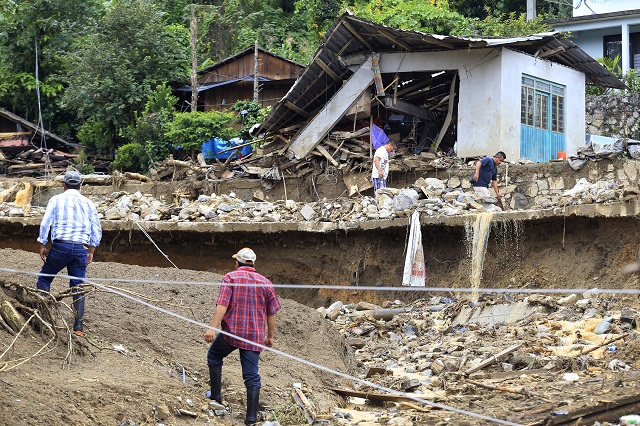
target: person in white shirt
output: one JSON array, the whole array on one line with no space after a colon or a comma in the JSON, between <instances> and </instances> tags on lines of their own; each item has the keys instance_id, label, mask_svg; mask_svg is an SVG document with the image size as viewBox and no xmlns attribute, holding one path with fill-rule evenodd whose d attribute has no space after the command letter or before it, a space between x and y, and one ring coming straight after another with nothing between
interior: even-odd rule
<instances>
[{"instance_id":1,"label":"person in white shirt","mask_svg":"<svg viewBox=\"0 0 640 426\"><path fill-rule=\"evenodd\" d=\"M85 295L77 287L86 275L86 266L92 262L95 249L99 244L102 236L102 232L96 207L92 201L80 194L81 176L77 170L69 170L64 177L64 192L51 198L48 203L40 228L38 240L40 244L39 254L44 263L41 273L37 280L37 288L46 294L50 292L50 285L56 274L66 267L71 278L69 283L73 293L73 305L76 316L73 328L74 334L83 335L83 318L85 302ZM47 248L49 238L52 242L51 246Z\"/></svg>"},{"instance_id":2,"label":"person in white shirt","mask_svg":"<svg viewBox=\"0 0 640 426\"><path fill-rule=\"evenodd\" d=\"M376 196L377 199L377 191L382 188L386 188L386 180L388 176L389 168L389 153L393 152L397 147L397 143L394 139L389 139L386 144L378 148L375 152L373 161L372 174L371 178Z\"/></svg>"}]
</instances>

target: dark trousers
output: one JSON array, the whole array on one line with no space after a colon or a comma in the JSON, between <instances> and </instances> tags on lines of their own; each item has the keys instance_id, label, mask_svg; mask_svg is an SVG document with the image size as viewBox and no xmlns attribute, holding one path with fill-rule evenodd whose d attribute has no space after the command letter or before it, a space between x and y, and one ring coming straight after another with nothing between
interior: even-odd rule
<instances>
[{"instance_id":1,"label":"dark trousers","mask_svg":"<svg viewBox=\"0 0 640 426\"><path fill-rule=\"evenodd\" d=\"M234 347L226 341L223 334L218 333L214 341L209 348L207 358L208 366L213 367L221 367L223 364L223 359L237 348L239 350L243 377L246 388L261 387L261 378L258 372L258 365L260 352L251 351Z\"/></svg>"},{"instance_id":2,"label":"dark trousers","mask_svg":"<svg viewBox=\"0 0 640 426\"><path fill-rule=\"evenodd\" d=\"M63 268L67 268L68 275L79 278L77 279L71 279L70 283L73 293L77 293L80 291L75 287L85 281L83 279L86 275L88 249L84 247L82 243L71 243L55 241L54 240L45 261L40 273L54 275L60 272ZM82 322L85 304L85 295L83 294L73 294L73 303L76 316L73 330L83 330ZM48 293L50 290L50 285L54 278L53 276L39 276L36 284L38 289Z\"/></svg>"}]
</instances>

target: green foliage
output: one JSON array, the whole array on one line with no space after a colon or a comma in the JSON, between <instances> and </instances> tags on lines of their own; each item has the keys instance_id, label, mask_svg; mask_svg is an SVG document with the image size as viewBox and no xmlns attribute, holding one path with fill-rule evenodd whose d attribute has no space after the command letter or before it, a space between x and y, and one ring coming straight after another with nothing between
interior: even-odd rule
<instances>
[{"instance_id":1,"label":"green foliage","mask_svg":"<svg viewBox=\"0 0 640 426\"><path fill-rule=\"evenodd\" d=\"M185 28L173 25L165 26L161 12L153 3L146 0L121 0L114 3L101 21L98 33L86 37L78 51L68 55L66 63L66 80L68 87L62 99L62 106L75 110L80 120L95 120L109 125L114 135L120 135L121 131L135 120L135 111L143 109L146 101L156 87L164 82L182 80L188 73L188 34ZM122 139L115 139L112 148L122 143Z\"/></svg>"},{"instance_id":2,"label":"green foliage","mask_svg":"<svg viewBox=\"0 0 640 426\"><path fill-rule=\"evenodd\" d=\"M263 108L258 102L248 101L237 101L230 109L233 111L238 113L236 120L238 123L242 124L242 128L240 132L240 137L245 140L250 139L249 131L251 127L258 123L261 123L271 110L271 107Z\"/></svg>"},{"instance_id":3,"label":"green foliage","mask_svg":"<svg viewBox=\"0 0 640 426\"><path fill-rule=\"evenodd\" d=\"M168 124L165 136L175 146L179 146L192 153L200 149L203 143L214 137L218 137L222 139L229 140L235 136L235 132L230 125L235 120L235 114L230 112L211 111L209 112L196 112L176 113L173 121Z\"/></svg>"},{"instance_id":4,"label":"green foliage","mask_svg":"<svg viewBox=\"0 0 640 426\"><path fill-rule=\"evenodd\" d=\"M56 102L56 98L63 88L59 77L62 59L75 44L76 40L91 31L95 26L95 21L103 11L103 0L70 1L66 0L11 0L0 2L0 65L0 105L28 119L35 121L38 116L38 106L35 80L36 58L37 58L42 111L44 121L55 127L62 122Z\"/></svg>"},{"instance_id":5,"label":"green foliage","mask_svg":"<svg viewBox=\"0 0 640 426\"><path fill-rule=\"evenodd\" d=\"M597 61L605 68L610 72L619 76L621 75L620 61L620 57L621 56L617 55L613 58L607 57L597 58ZM585 91L587 96L598 96L605 95L613 93L614 89L595 86L593 85L587 86Z\"/></svg>"},{"instance_id":6,"label":"green foliage","mask_svg":"<svg viewBox=\"0 0 640 426\"><path fill-rule=\"evenodd\" d=\"M94 120L90 120L82 124L77 134L78 141L83 145L87 147L91 153L94 153L110 155L111 151L112 141L115 136L112 128L109 124L102 121Z\"/></svg>"},{"instance_id":7,"label":"green foliage","mask_svg":"<svg viewBox=\"0 0 640 426\"><path fill-rule=\"evenodd\" d=\"M486 36L507 37L523 35L529 35L549 31L550 27L546 24L542 22L542 18L537 18L528 22L525 14L519 14L515 12L510 13L497 16L488 16L482 21L476 23L476 29L474 32L480 35Z\"/></svg>"},{"instance_id":8,"label":"green foliage","mask_svg":"<svg viewBox=\"0 0 640 426\"><path fill-rule=\"evenodd\" d=\"M172 95L171 88L163 84L157 88L149 97L144 110L141 114L136 114L134 125L129 126L122 132L122 136L130 142L141 144L144 148L145 157L139 160L142 166L141 170L146 172L153 163L165 159L169 153L169 144L165 136L165 132L168 124L173 120L177 98Z\"/></svg>"},{"instance_id":9,"label":"green foliage","mask_svg":"<svg viewBox=\"0 0 640 426\"><path fill-rule=\"evenodd\" d=\"M623 81L628 88L628 92L633 93L640 93L640 73L635 69L629 69L627 73L624 76Z\"/></svg>"},{"instance_id":10,"label":"green foliage","mask_svg":"<svg viewBox=\"0 0 640 426\"><path fill-rule=\"evenodd\" d=\"M498 17L505 15L514 14L518 15L526 13L527 2L523 0L449 0L450 7L468 17L483 20L489 16ZM568 1L537 1L536 6L537 16L547 15L550 18L566 18L572 16L572 3Z\"/></svg>"},{"instance_id":11,"label":"green foliage","mask_svg":"<svg viewBox=\"0 0 640 426\"><path fill-rule=\"evenodd\" d=\"M83 150L74 160L74 164L76 169L82 174L89 174L94 173L95 169L93 165L87 164L88 158L86 153L87 152Z\"/></svg>"},{"instance_id":12,"label":"green foliage","mask_svg":"<svg viewBox=\"0 0 640 426\"><path fill-rule=\"evenodd\" d=\"M145 157L145 149L141 144L135 143L128 143L123 145L116 150L115 160L112 162L111 166L113 170L136 172L141 170Z\"/></svg>"},{"instance_id":13,"label":"green foliage","mask_svg":"<svg viewBox=\"0 0 640 426\"><path fill-rule=\"evenodd\" d=\"M467 19L457 12L450 10L446 1L438 2L433 5L430 1L420 0L376 0L369 2L359 2L355 4L353 12L358 16L367 19L396 28L441 34L455 34L459 28L467 28Z\"/></svg>"}]
</instances>

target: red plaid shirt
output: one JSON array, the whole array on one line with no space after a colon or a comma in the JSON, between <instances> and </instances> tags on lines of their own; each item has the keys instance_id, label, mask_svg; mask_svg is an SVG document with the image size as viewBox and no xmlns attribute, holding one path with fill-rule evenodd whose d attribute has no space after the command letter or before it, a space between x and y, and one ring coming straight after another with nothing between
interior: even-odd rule
<instances>
[{"instance_id":1,"label":"red plaid shirt","mask_svg":"<svg viewBox=\"0 0 640 426\"><path fill-rule=\"evenodd\" d=\"M253 267L243 266L226 274L223 278L216 304L226 306L227 310L222 320L221 325L222 330L256 343L264 344L267 321L267 316L275 315L281 308L272 283L266 278L258 273ZM262 348L252 345L224 334L224 337L228 343L238 348L261 352ZM239 286L226 284L243 284Z\"/></svg>"}]
</instances>

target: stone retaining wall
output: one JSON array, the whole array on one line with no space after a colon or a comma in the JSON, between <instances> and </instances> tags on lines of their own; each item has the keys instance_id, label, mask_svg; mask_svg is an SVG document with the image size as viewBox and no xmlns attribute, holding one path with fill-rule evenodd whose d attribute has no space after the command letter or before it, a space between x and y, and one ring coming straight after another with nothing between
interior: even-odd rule
<instances>
[{"instance_id":1,"label":"stone retaining wall","mask_svg":"<svg viewBox=\"0 0 640 426\"><path fill-rule=\"evenodd\" d=\"M586 134L592 134L613 137L632 138L630 139L640 140L640 94L634 93L632 94L620 94L604 96L589 96L586 98L585 113Z\"/></svg>"},{"instance_id":2,"label":"stone retaining wall","mask_svg":"<svg viewBox=\"0 0 640 426\"><path fill-rule=\"evenodd\" d=\"M595 162L588 162L580 171L574 171L565 161L519 165L511 165L507 168L504 163L499 167L498 178L500 192L504 195L508 205L512 209L524 209L538 207L548 207L557 203L560 199L564 191L572 189L580 179L585 178L591 183L602 181L615 183L626 188L640 186L640 161L626 159L622 160L603 160ZM450 169L446 172L430 173L428 177L437 177L445 182L449 188L460 188L471 191L471 185L468 179L473 171L472 166L462 169ZM492 196L494 190L490 189Z\"/></svg>"}]
</instances>

